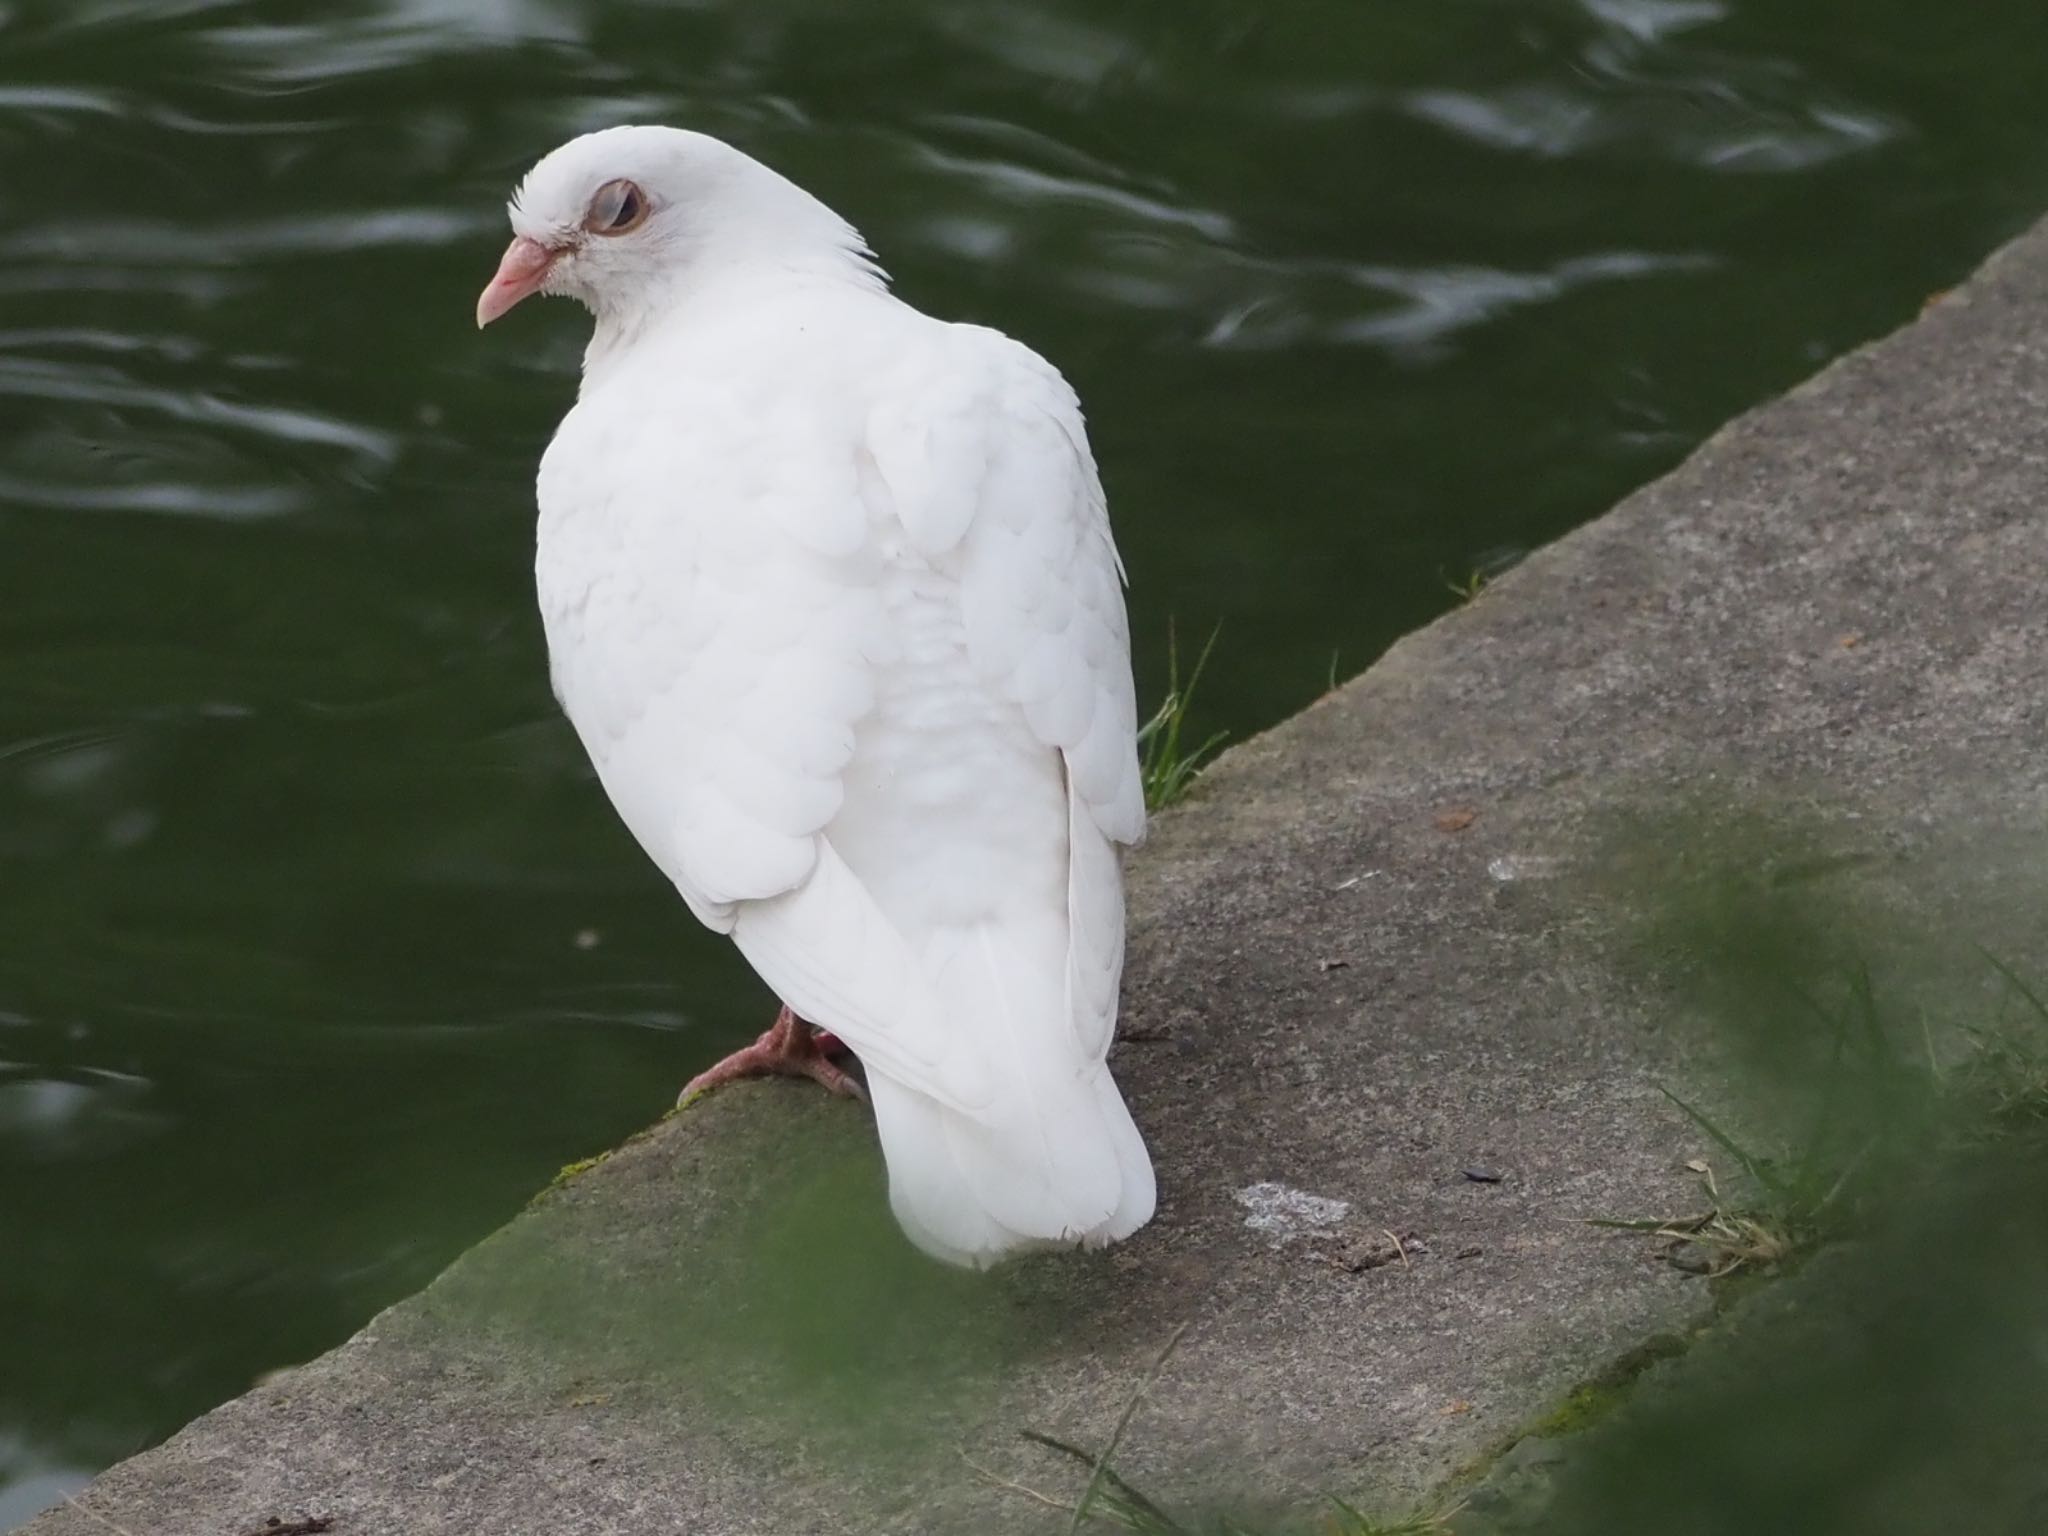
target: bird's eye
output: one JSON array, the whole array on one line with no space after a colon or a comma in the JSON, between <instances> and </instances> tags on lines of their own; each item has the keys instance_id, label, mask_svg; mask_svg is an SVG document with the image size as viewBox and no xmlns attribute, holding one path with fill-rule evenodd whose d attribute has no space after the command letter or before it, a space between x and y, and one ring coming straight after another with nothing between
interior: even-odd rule
<instances>
[{"instance_id":1,"label":"bird's eye","mask_svg":"<svg viewBox=\"0 0 2048 1536\"><path fill-rule=\"evenodd\" d=\"M629 180L621 179L605 183L593 197L583 227L590 233L607 236L616 236L636 228L647 217L648 207L646 196L636 184Z\"/></svg>"}]
</instances>

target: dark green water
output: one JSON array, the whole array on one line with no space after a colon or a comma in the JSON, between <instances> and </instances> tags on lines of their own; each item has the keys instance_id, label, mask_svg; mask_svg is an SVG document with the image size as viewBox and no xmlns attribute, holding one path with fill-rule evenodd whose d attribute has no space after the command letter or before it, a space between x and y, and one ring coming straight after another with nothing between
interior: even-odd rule
<instances>
[{"instance_id":1,"label":"dark green water","mask_svg":"<svg viewBox=\"0 0 2048 1536\"><path fill-rule=\"evenodd\" d=\"M571 389L582 324L564 305L528 310L479 338L469 311L504 239L501 200L523 165L572 132L624 119L670 120L728 136L807 183L861 225L915 303L1010 329L1061 363L1084 393L1131 570L1143 688L1160 687L1168 622L1223 633L1199 714L1240 734L1280 718L1454 600L1445 585L1563 532L1674 461L1723 419L1896 322L2048 204L2048 13L2034 0L1945 7L1902 0L1303 0L1299 3L596 4L596 0L0 1L0 1528L276 1367L333 1343L508 1215L551 1171L653 1118L696 1065L763 1022L769 1002L732 956L705 940L617 827L550 702L530 598L531 468Z\"/></svg>"}]
</instances>

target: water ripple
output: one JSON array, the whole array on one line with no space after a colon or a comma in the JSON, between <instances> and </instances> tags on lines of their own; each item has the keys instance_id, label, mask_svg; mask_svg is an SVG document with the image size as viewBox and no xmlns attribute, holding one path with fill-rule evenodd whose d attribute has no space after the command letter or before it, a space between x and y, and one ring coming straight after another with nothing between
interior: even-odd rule
<instances>
[{"instance_id":1,"label":"water ripple","mask_svg":"<svg viewBox=\"0 0 2048 1536\"><path fill-rule=\"evenodd\" d=\"M172 481L132 482L117 484L62 484L46 480L32 480L0 473L0 501L23 507L93 513L133 513L201 517L235 522L273 518L305 510L311 503L305 491L277 485L233 486Z\"/></svg>"},{"instance_id":2,"label":"water ripple","mask_svg":"<svg viewBox=\"0 0 2048 1536\"><path fill-rule=\"evenodd\" d=\"M0 112L87 114L120 117L129 115L130 108L122 97L113 92L51 85L33 86L0 86Z\"/></svg>"},{"instance_id":3,"label":"water ripple","mask_svg":"<svg viewBox=\"0 0 2048 1536\"><path fill-rule=\"evenodd\" d=\"M1315 262L1286 265L1246 260L1242 265L1255 291L1227 310L1203 335L1204 345L1248 351L1270 350L1313 344L1375 348L1415 358L1432 355L1454 336L1535 306L1556 302L1590 286L1713 270L1717 260L1706 253L1665 253L1619 250L1573 256L1543 270L1519 271L1474 265L1421 267ZM1358 291L1395 301L1395 306L1359 314Z\"/></svg>"},{"instance_id":4,"label":"water ripple","mask_svg":"<svg viewBox=\"0 0 2048 1536\"><path fill-rule=\"evenodd\" d=\"M146 354L181 363L190 363L203 355L204 350L198 342L186 337L174 335L153 335L140 332L113 332L82 327L47 327L0 331L0 353L50 347L68 348L125 355Z\"/></svg>"},{"instance_id":5,"label":"water ripple","mask_svg":"<svg viewBox=\"0 0 2048 1536\"><path fill-rule=\"evenodd\" d=\"M417 207L324 212L227 225L192 225L153 220L69 220L26 229L0 238L0 260L49 259L127 264L177 264L245 269L253 259L348 253L379 249L436 248L464 242L498 226L496 210Z\"/></svg>"},{"instance_id":6,"label":"water ripple","mask_svg":"<svg viewBox=\"0 0 2048 1536\"><path fill-rule=\"evenodd\" d=\"M1814 104L1773 110L1738 101L1721 108L1722 123L1703 121L1650 133L1642 115L1554 82L1540 82L1482 93L1440 89L1413 91L1397 99L1398 111L1486 146L1558 160L1616 147L1637 150L1647 145L1665 158L1714 170L1781 173L1805 170L1882 144L1904 132L1904 126L1879 114Z\"/></svg>"},{"instance_id":7,"label":"water ripple","mask_svg":"<svg viewBox=\"0 0 2048 1536\"><path fill-rule=\"evenodd\" d=\"M1228 241L1238 233L1235 219L1218 211L1180 206L1165 200L1081 177L1060 175L1003 160L959 155L927 146L915 146L912 153L920 163L947 176L973 182L1001 200L1021 204L1065 204L1097 207L1142 223L1189 230L1215 241Z\"/></svg>"},{"instance_id":8,"label":"water ripple","mask_svg":"<svg viewBox=\"0 0 2048 1536\"><path fill-rule=\"evenodd\" d=\"M217 27L205 35L205 42L223 64L270 88L299 89L418 65L441 56L470 53L481 46L508 46L535 41L561 45L582 43L588 24L587 7L550 0L397 0L376 17L302 24L241 24Z\"/></svg>"},{"instance_id":9,"label":"water ripple","mask_svg":"<svg viewBox=\"0 0 2048 1536\"><path fill-rule=\"evenodd\" d=\"M0 357L0 396L74 402L150 412L174 420L258 435L283 442L338 447L379 464L389 464L397 457L397 440L390 434L302 409L278 405L237 404L203 392L175 391L133 383L110 369L48 363L36 359Z\"/></svg>"},{"instance_id":10,"label":"water ripple","mask_svg":"<svg viewBox=\"0 0 2048 1536\"><path fill-rule=\"evenodd\" d=\"M1585 11L1598 20L1621 29L1641 43L1656 43L1671 35L1699 28L1726 19L1730 8L1719 0L1579 0Z\"/></svg>"},{"instance_id":11,"label":"water ripple","mask_svg":"<svg viewBox=\"0 0 2048 1536\"><path fill-rule=\"evenodd\" d=\"M1436 268L1420 271L1380 268L1357 268L1356 281L1402 300L1402 307L1390 313L1351 320L1332 328L1330 339L1352 344L1377 345L1408 351L1431 347L1457 332L1476 327L1515 310L1552 302L1588 286L1676 273L1694 273L1712 269L1717 263L1707 255L1613 251L1573 257L1539 273L1479 268Z\"/></svg>"},{"instance_id":12,"label":"water ripple","mask_svg":"<svg viewBox=\"0 0 2048 1536\"><path fill-rule=\"evenodd\" d=\"M1071 86L1097 87L1113 76L1142 74L1150 61L1132 37L1098 21L1051 14L1047 9L998 3L945 6L935 18L936 23L964 46L997 57L1005 67Z\"/></svg>"}]
</instances>

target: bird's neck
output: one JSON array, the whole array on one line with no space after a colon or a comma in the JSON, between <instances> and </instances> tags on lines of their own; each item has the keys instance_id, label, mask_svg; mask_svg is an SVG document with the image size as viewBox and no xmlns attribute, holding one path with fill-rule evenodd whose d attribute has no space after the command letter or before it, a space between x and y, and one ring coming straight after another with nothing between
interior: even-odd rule
<instances>
[{"instance_id":1,"label":"bird's neck","mask_svg":"<svg viewBox=\"0 0 2048 1536\"><path fill-rule=\"evenodd\" d=\"M834 290L875 295L887 293L888 280L855 231L833 216L832 227L801 241L707 244L667 282L644 287L628 301L593 307L594 325L583 363L584 388L589 389L652 336L682 337L696 324L725 323L755 307L775 307L807 294Z\"/></svg>"},{"instance_id":2,"label":"bird's neck","mask_svg":"<svg viewBox=\"0 0 2048 1536\"><path fill-rule=\"evenodd\" d=\"M607 304L594 305L595 326L583 365L586 387L652 332L673 333L705 320L726 318L756 304L773 304L800 291L836 288L885 294L889 282L859 232L819 199L754 161L738 162L719 195L717 215L694 226L681 244L668 251L659 272Z\"/></svg>"}]
</instances>

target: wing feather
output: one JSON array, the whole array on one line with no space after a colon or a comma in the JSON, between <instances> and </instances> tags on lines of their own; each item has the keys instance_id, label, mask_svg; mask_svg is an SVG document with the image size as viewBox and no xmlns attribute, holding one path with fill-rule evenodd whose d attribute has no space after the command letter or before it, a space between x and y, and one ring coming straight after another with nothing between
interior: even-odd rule
<instances>
[{"instance_id":1,"label":"wing feather","mask_svg":"<svg viewBox=\"0 0 2048 1536\"><path fill-rule=\"evenodd\" d=\"M1135 843L1143 836L1145 812L1136 748L1136 711L1121 564L1077 397L1056 370L1018 343L981 327L950 327L972 390L948 390L941 407L924 416L897 400L875 414L871 438L874 461L906 506L905 527L927 558L950 560L959 577L966 634L974 664L993 692L1021 708L1035 736L1061 755L1068 786L1068 1012L1084 1056L1101 1061L1113 1037L1124 944L1124 901L1117 845ZM968 516L922 504L948 482L970 502Z\"/></svg>"},{"instance_id":2,"label":"wing feather","mask_svg":"<svg viewBox=\"0 0 2048 1536\"><path fill-rule=\"evenodd\" d=\"M961 1050L907 939L830 844L857 738L893 644L876 574L886 559L914 560L956 579L973 672L1062 760L1068 789L1068 1007L1080 1050L1099 1062L1113 1030L1124 935L1118 848L1144 832L1122 575L1077 400L1055 370L999 333L955 325L921 332L922 348L861 380L872 406L843 422L799 398L844 398L848 380L747 412L707 395L679 413L673 394L635 423L613 400L600 421L585 402L565 422L542 467L540 585L558 693L624 820L703 921L730 934L786 1003L841 1034L867 1062L952 1109L972 1114L992 1100L988 1067Z\"/></svg>"},{"instance_id":3,"label":"wing feather","mask_svg":"<svg viewBox=\"0 0 2048 1536\"><path fill-rule=\"evenodd\" d=\"M971 407L923 424L924 463L951 465L958 484L972 489L969 517L905 517L914 540L925 527L945 541L919 544L928 557L952 553L957 563L970 652L993 691L1023 708L1036 736L1062 753L1074 792L1095 824L1116 843L1134 843L1143 837L1144 805L1135 747L1136 713L1121 566L1077 397L1058 372L1019 343L977 326L950 327L965 360L960 370L980 380ZM915 454L882 440L875 455L885 474ZM913 484L937 483L937 473L910 474Z\"/></svg>"}]
</instances>

